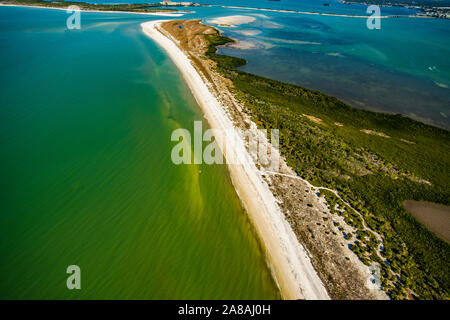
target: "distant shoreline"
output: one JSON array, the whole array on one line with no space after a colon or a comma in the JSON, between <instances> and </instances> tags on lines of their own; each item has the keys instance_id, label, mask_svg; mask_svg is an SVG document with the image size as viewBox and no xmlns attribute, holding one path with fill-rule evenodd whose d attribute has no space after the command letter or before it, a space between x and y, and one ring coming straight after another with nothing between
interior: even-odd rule
<instances>
[{"instance_id":1,"label":"distant shoreline","mask_svg":"<svg viewBox=\"0 0 450 320\"><path fill-rule=\"evenodd\" d=\"M100 10L80 8L80 11L84 12L101 13L117 13L134 14L149 15L153 15L173 17L180 17L189 12L174 11L173 13L166 11L139 12L137 11L124 11L104 10ZM70 3L65 7L61 7L33 5L20 4L6 3L0 3L0 6L9 7L21 7L36 8L56 10L61 10L66 11L70 8Z\"/></svg>"}]
</instances>

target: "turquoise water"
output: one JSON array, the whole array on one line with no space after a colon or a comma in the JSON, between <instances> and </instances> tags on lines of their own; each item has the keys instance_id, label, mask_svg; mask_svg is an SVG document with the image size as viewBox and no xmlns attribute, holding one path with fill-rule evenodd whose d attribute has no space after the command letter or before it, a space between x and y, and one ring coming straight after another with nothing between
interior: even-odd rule
<instances>
[{"instance_id":1,"label":"turquoise water","mask_svg":"<svg viewBox=\"0 0 450 320\"><path fill-rule=\"evenodd\" d=\"M1 178L0 275L0 298L51 299L111 299L278 299L280 295L265 261L263 251L234 190L224 166L190 165L176 166L170 160L172 130L182 127L192 130L193 120L201 120L202 116L190 92L173 64L159 48L141 32L140 23L150 18L133 15L88 13L82 15L82 30L68 31L65 24L68 15L63 11L27 8L0 8L0 82ZM69 291L66 287L66 267L77 264L81 269L81 290Z\"/></svg>"},{"instance_id":2,"label":"turquoise water","mask_svg":"<svg viewBox=\"0 0 450 320\"><path fill-rule=\"evenodd\" d=\"M241 69L253 73L319 90L339 98L355 107L369 110L403 114L423 122L450 129L450 44L450 20L438 19L408 18L404 16L413 14L418 11L401 7L381 7L381 15L398 15L404 17L381 20L381 30L368 30L365 18L356 18L310 15L297 13L284 13L241 9L221 8L220 5L356 15L367 15L365 5L350 5L341 3L337 0L284 0L280 1L258 0L199 0L203 4L212 4L212 7L192 7L187 10L196 11L182 18L202 18L207 24L210 18L231 15L247 15L256 18L254 22L231 28L219 27L225 35L253 44L254 49L222 48L222 53L245 58L249 63ZM254 35L244 35L240 32L249 30L258 33ZM131 0L119 0L114 2L120 3L135 2ZM104 4L112 1L103 0Z\"/></svg>"}]
</instances>

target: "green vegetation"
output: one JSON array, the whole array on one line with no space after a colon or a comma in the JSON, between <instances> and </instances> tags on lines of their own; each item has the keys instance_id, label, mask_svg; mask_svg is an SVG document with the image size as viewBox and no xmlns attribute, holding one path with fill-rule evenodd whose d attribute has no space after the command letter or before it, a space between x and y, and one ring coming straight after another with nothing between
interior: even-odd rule
<instances>
[{"instance_id":1,"label":"green vegetation","mask_svg":"<svg viewBox=\"0 0 450 320\"><path fill-rule=\"evenodd\" d=\"M129 4L93 4L84 2L68 1L55 1L33 0L1 0L0 3L7 4L24 5L45 7L58 8L66 8L72 5L76 5L82 10L114 11L138 12L142 13L159 11L157 12L177 12L177 10L172 9L150 8L153 7L158 7L162 6L158 3Z\"/></svg>"},{"instance_id":2,"label":"green vegetation","mask_svg":"<svg viewBox=\"0 0 450 320\"><path fill-rule=\"evenodd\" d=\"M233 91L237 99L243 103L257 125L262 128L275 128L280 130L280 150L290 166L301 176L315 185L335 189L345 203L330 192L323 191L332 212L344 216L347 223L358 230L352 249L365 264L376 264L380 266L383 287L393 299L411 298L416 296L422 299L449 299L450 277L448 271L450 252L449 244L441 240L419 223L404 209L402 202L407 199L423 200L450 205L450 132L424 124L399 115L392 115L355 109L335 98L316 91L250 74L235 68L246 63L243 59L216 54L216 46L233 41L218 34L206 36L210 43L206 56L217 62L217 71L232 81L234 86ZM364 228L363 221L348 205L361 213L368 228L380 234L383 240L382 257L377 253L379 243L373 233Z\"/></svg>"}]
</instances>

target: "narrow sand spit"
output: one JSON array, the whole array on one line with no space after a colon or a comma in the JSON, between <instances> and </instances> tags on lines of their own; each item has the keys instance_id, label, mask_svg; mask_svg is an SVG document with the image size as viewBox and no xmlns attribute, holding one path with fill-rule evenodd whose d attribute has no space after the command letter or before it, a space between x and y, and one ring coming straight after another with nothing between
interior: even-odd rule
<instances>
[{"instance_id":1,"label":"narrow sand spit","mask_svg":"<svg viewBox=\"0 0 450 320\"><path fill-rule=\"evenodd\" d=\"M208 89L207 85L203 80L188 58L178 47L175 42L168 38L159 31L158 27L164 20L146 22L141 25L145 34L151 38L166 51L182 74L201 108L212 129L222 132L227 132L227 138L239 142L233 144L234 150L225 150L224 155L228 163L238 160L239 165L228 165L233 184L247 211L261 239L282 295L286 299L330 299L320 279L315 271L305 250L298 241L294 233L278 206L276 200L247 151L244 142L226 114L223 107ZM220 135L216 136L219 145L225 145L224 136Z\"/></svg>"}]
</instances>

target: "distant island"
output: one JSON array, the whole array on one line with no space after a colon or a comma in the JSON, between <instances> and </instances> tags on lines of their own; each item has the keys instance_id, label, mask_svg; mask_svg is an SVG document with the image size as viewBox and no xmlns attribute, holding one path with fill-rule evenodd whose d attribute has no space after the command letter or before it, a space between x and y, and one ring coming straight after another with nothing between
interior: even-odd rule
<instances>
[{"instance_id":1,"label":"distant island","mask_svg":"<svg viewBox=\"0 0 450 320\"><path fill-rule=\"evenodd\" d=\"M153 13L159 13L163 12L168 13L180 13L181 11L171 8L160 8L163 6L167 6L176 5L185 6L198 5L193 3L173 3L170 1L164 1L161 3L150 3L128 4L97 4L73 1L55 1L33 0L1 0L0 4L5 5L17 5L38 7L55 8L65 9L70 6L74 5L78 6L81 10L88 11L98 11L121 12L146 13L150 14ZM171 3L169 4L162 4L164 3Z\"/></svg>"},{"instance_id":2,"label":"distant island","mask_svg":"<svg viewBox=\"0 0 450 320\"><path fill-rule=\"evenodd\" d=\"M400 6L408 8L418 9L424 12L420 15L436 18L450 19L450 1L446 0L425 0L421 1L409 0L339 0L343 3L352 4L375 5L383 6L387 7L396 6Z\"/></svg>"}]
</instances>

